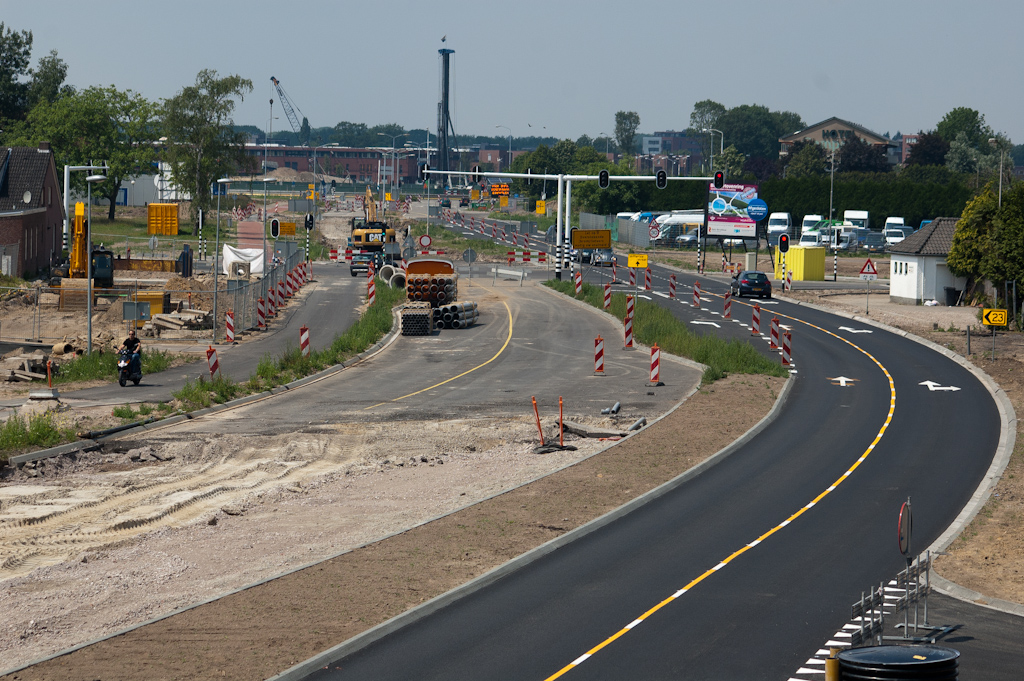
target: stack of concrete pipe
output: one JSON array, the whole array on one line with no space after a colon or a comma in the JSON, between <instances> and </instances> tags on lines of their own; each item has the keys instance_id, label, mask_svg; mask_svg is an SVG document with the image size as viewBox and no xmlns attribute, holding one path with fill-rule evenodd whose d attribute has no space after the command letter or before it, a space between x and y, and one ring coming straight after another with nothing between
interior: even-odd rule
<instances>
[{"instance_id":1,"label":"stack of concrete pipe","mask_svg":"<svg viewBox=\"0 0 1024 681\"><path fill-rule=\"evenodd\" d=\"M408 303L401 311L401 329L402 335L409 336L421 336L430 335L433 331L433 311L429 303L423 302Z\"/></svg>"},{"instance_id":2,"label":"stack of concrete pipe","mask_svg":"<svg viewBox=\"0 0 1024 681\"><path fill-rule=\"evenodd\" d=\"M476 322L479 317L477 302L467 301L436 307L433 312L435 326L442 329L457 329L466 328Z\"/></svg>"},{"instance_id":3,"label":"stack of concrete pipe","mask_svg":"<svg viewBox=\"0 0 1024 681\"><path fill-rule=\"evenodd\" d=\"M382 280L388 283L391 288L406 288L406 277L405 273L400 267L390 264L385 264L380 268L379 275Z\"/></svg>"},{"instance_id":4,"label":"stack of concrete pipe","mask_svg":"<svg viewBox=\"0 0 1024 681\"><path fill-rule=\"evenodd\" d=\"M409 300L429 302L434 307L450 304L457 299L457 274L442 276L419 276L413 275L407 278L406 284Z\"/></svg>"}]
</instances>

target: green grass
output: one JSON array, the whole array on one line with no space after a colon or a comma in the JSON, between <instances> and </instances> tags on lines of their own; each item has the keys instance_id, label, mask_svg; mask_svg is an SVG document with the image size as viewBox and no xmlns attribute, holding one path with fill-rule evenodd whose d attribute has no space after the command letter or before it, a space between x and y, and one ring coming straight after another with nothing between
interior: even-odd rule
<instances>
[{"instance_id":1,"label":"green grass","mask_svg":"<svg viewBox=\"0 0 1024 681\"><path fill-rule=\"evenodd\" d=\"M54 375L53 380L54 384L64 384L79 381L102 380L117 381L116 353L95 351L90 355L84 354L60 365L59 371ZM174 360L176 355L162 351L144 351L141 357L143 375L161 372L169 368Z\"/></svg>"},{"instance_id":2,"label":"green grass","mask_svg":"<svg viewBox=\"0 0 1024 681\"><path fill-rule=\"evenodd\" d=\"M636 302L633 326L634 336L639 342L649 345L657 343L663 351L688 358L708 366L702 380L705 385L732 373L759 374L782 377L788 376L788 371L779 364L760 354L750 343L737 340L727 341L711 335L701 336L693 333L666 309L652 302L640 300ZM603 287L584 284L580 299L597 308L603 309ZM625 315L625 294L617 293L612 296L610 312L621 320ZM566 295L574 296L575 284L569 281L549 280L546 285Z\"/></svg>"},{"instance_id":3,"label":"green grass","mask_svg":"<svg viewBox=\"0 0 1024 681\"><path fill-rule=\"evenodd\" d=\"M51 412L38 415L30 416L26 419L15 413L0 426L0 460L6 463L10 452L31 447L45 448L73 440L77 437L72 427L60 423L58 416Z\"/></svg>"},{"instance_id":4,"label":"green grass","mask_svg":"<svg viewBox=\"0 0 1024 681\"><path fill-rule=\"evenodd\" d=\"M466 249L471 247L475 251L480 254L499 256L505 256L511 248L508 244L499 244L489 240L477 239L469 239L455 233L447 228L442 228L434 225L430 232L432 241L430 249L443 249L449 252L456 259L461 258L461 253ZM414 223L411 227L410 233L413 238L426 234L426 223Z\"/></svg>"}]
</instances>

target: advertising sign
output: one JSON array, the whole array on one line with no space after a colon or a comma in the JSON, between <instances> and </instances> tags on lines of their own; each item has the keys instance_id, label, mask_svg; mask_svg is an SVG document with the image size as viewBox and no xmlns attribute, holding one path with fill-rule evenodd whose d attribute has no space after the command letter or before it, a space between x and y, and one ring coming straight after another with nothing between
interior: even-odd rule
<instances>
[{"instance_id":1,"label":"advertising sign","mask_svg":"<svg viewBox=\"0 0 1024 681\"><path fill-rule=\"evenodd\" d=\"M709 184L707 235L713 237L744 238L756 238L756 220L749 216L747 210L748 204L757 197L757 185L735 184L725 184L720 188L715 188L713 184Z\"/></svg>"}]
</instances>

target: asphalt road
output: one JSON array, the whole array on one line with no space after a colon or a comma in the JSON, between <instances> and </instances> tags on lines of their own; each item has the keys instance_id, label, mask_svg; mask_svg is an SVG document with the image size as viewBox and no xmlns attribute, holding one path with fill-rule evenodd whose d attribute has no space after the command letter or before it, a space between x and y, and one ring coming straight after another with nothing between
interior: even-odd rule
<instances>
[{"instance_id":1,"label":"asphalt road","mask_svg":"<svg viewBox=\"0 0 1024 681\"><path fill-rule=\"evenodd\" d=\"M365 278L351 276L347 266L325 263L314 265L314 280L284 307L281 314L270 321L267 332L254 332L258 337L233 345L217 344L218 359L222 373L237 381L244 381L255 372L259 360L265 356L278 357L288 349L298 347L300 326L310 328L310 344L316 350L330 345L334 338L349 328L359 317L357 309L365 300ZM207 362L205 357L199 361L158 373L144 375L138 386L128 385L122 388L116 383L93 388L61 393L62 400L69 404L121 404L127 402L153 402L170 400L172 393L182 388L187 380L209 375ZM150 339L142 338L144 351Z\"/></svg>"},{"instance_id":2,"label":"asphalt road","mask_svg":"<svg viewBox=\"0 0 1024 681\"><path fill-rule=\"evenodd\" d=\"M756 439L707 472L619 520L523 568L504 579L308 677L312 679L522 679L526 678L649 679L708 678L780 679L790 677L849 616L849 606L864 589L894 576L903 565L895 534L899 506L909 495L914 503L914 548L925 548L955 519L988 468L999 437L999 417L988 391L962 367L910 340L802 306L776 301L765 307L792 328L796 383L782 415ZM701 277L702 288L713 297L705 308L650 295L698 332L749 339L749 327L720 318L724 281ZM993 655L979 663L988 678L1017 678L1019 670ZM733 317L748 324L750 309L746 301L733 303ZM655 267L655 291L665 292L668 271ZM959 390L932 390L929 381ZM754 340L763 352L772 354L764 340ZM684 300L690 286L679 285Z\"/></svg>"}]
</instances>

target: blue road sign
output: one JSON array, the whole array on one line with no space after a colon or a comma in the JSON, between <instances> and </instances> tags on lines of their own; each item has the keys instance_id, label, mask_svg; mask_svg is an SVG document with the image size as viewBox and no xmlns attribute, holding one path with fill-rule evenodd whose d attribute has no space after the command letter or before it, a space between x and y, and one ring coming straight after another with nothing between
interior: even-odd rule
<instances>
[{"instance_id":1,"label":"blue road sign","mask_svg":"<svg viewBox=\"0 0 1024 681\"><path fill-rule=\"evenodd\" d=\"M747 206L747 213L750 218L756 221L764 219L768 214L768 208L766 203L760 199L752 199Z\"/></svg>"}]
</instances>

